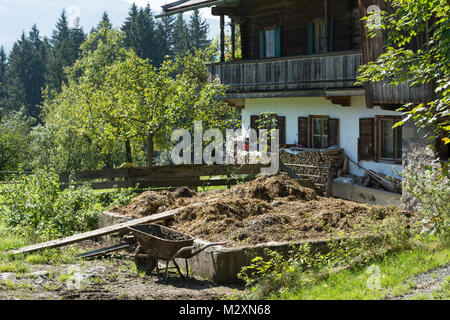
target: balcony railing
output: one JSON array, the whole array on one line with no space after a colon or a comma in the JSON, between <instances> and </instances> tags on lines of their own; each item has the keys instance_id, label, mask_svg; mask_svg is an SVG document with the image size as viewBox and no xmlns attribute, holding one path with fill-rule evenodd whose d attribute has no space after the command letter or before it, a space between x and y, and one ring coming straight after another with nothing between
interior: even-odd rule
<instances>
[{"instance_id":1,"label":"balcony railing","mask_svg":"<svg viewBox=\"0 0 450 320\"><path fill-rule=\"evenodd\" d=\"M222 84L229 86L228 93L241 93L256 92L290 90L315 90L360 89L363 87L355 87L355 83L359 68L362 63L362 55L359 51L355 52L343 52L328 54L301 56L287 57L259 60L229 62L227 63L217 63L208 65L209 81L211 82L218 78Z\"/></svg>"}]
</instances>

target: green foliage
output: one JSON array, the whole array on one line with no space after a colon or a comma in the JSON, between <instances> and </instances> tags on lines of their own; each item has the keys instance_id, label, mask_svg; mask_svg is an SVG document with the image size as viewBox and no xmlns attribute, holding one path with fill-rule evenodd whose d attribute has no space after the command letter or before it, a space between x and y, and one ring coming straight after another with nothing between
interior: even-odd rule
<instances>
[{"instance_id":1,"label":"green foliage","mask_svg":"<svg viewBox=\"0 0 450 320\"><path fill-rule=\"evenodd\" d=\"M360 226L355 225L353 231L343 234L333 234L328 241L327 248L321 247L313 250L310 244L291 244L289 253L281 254L276 251L266 249L263 256L257 257L253 260L251 265L243 268L239 274L239 278L245 282L249 288L248 293L249 297L258 299L281 295L287 290L302 290L306 291L318 283L327 283L327 279L333 278L336 273L346 272L345 270L353 268L360 268L371 264L387 255L412 249L414 245L414 237L416 229L406 224L403 215L394 207L387 208L381 207L375 207L369 214L368 220L362 219ZM339 236L341 240L332 238ZM373 218L377 219L375 224ZM420 245L420 241L415 244Z\"/></svg>"},{"instance_id":2,"label":"green foliage","mask_svg":"<svg viewBox=\"0 0 450 320\"><path fill-rule=\"evenodd\" d=\"M212 42L208 38L209 27L205 20L203 20L199 11L195 9L190 16L188 31L190 42L193 51L198 50L204 50L210 46Z\"/></svg>"},{"instance_id":3,"label":"green foliage","mask_svg":"<svg viewBox=\"0 0 450 320\"><path fill-rule=\"evenodd\" d=\"M225 88L217 83L207 84L205 60L209 51L192 54L174 61L168 60L157 69L131 51L123 48L124 35L115 30L101 29L95 34L91 34L87 41L81 46L81 57L72 68L68 69L69 81L60 94L47 102L48 110L58 110L77 129L79 134L87 136L93 143L103 147L103 151L111 151L111 146L123 145L127 140L137 144L146 143L148 156L152 158L154 148L162 150L170 146L170 137L172 130L180 128L191 128L194 120L203 120L206 126L223 127L228 119L235 117L232 108L217 99L224 94Z\"/></svg>"},{"instance_id":4,"label":"green foliage","mask_svg":"<svg viewBox=\"0 0 450 320\"><path fill-rule=\"evenodd\" d=\"M421 223L423 233L435 235L445 238L450 238L450 202L449 204L450 184L447 178L439 178L440 171L431 167L421 172L409 172L408 177L406 177L407 185L407 192L413 196L418 201L419 211L424 217Z\"/></svg>"},{"instance_id":5,"label":"green foliage","mask_svg":"<svg viewBox=\"0 0 450 320\"><path fill-rule=\"evenodd\" d=\"M138 9L134 2L130 9L129 15L126 19L122 29L125 35L125 43L126 47L133 50L141 58L145 60L154 60L159 58L158 56L159 52L157 51L158 47L155 43L157 44L155 20L149 4L144 8Z\"/></svg>"},{"instance_id":6,"label":"green foliage","mask_svg":"<svg viewBox=\"0 0 450 320\"><path fill-rule=\"evenodd\" d=\"M48 59L47 67L48 71L46 76L47 84L50 90L58 92L60 91L62 85L66 80L64 73L64 68L72 65L79 58L79 47L84 41L86 37L82 29L79 25L72 28L69 27L67 17L65 11L63 10L56 24L56 28L53 32L51 40L52 47Z\"/></svg>"},{"instance_id":7,"label":"green foliage","mask_svg":"<svg viewBox=\"0 0 450 320\"><path fill-rule=\"evenodd\" d=\"M61 192L59 188L59 177L54 171L36 170L33 175L20 177L15 183L4 186L2 191L3 207L0 218L7 228L19 233L33 242L37 240L48 240L71 235L75 233L91 230L97 228L97 220L101 207L98 203L98 196L87 187L77 188L72 186Z\"/></svg>"},{"instance_id":8,"label":"green foliage","mask_svg":"<svg viewBox=\"0 0 450 320\"><path fill-rule=\"evenodd\" d=\"M45 86L46 60L48 48L46 40L42 41L37 28L34 24L27 37L23 32L20 39L15 43L11 52L8 58L8 62L3 81L3 98L1 103L4 109L17 111L25 107L26 114L38 119L40 111L39 105L42 101L41 91Z\"/></svg>"},{"instance_id":9,"label":"green foliage","mask_svg":"<svg viewBox=\"0 0 450 320\"><path fill-rule=\"evenodd\" d=\"M375 60L363 66L358 80L362 83L366 82L386 80L388 84L395 85L399 83L408 81L412 87L428 84L435 85L436 99L428 104L413 105L409 104L400 109L405 115L404 119L400 124L412 119L419 128L431 127L437 137L446 143L450 143L450 19L450 3L446 0L419 0L415 1L397 0L391 0L390 4L393 9L393 14L382 13L381 27L386 38L386 44L382 54ZM425 38L424 44L417 48L414 48L418 36ZM380 30L369 30L373 37Z\"/></svg>"},{"instance_id":10,"label":"green foliage","mask_svg":"<svg viewBox=\"0 0 450 320\"><path fill-rule=\"evenodd\" d=\"M354 248L349 244L342 241L329 241L330 250L323 252L319 250L312 250L310 243L298 244L291 244L291 249L287 256L266 248L264 251L265 257L257 257L252 260L252 264L242 269L238 276L242 280L249 286L253 286L249 297L259 299L279 290L284 287L289 287L293 285L302 286L306 286L314 282L327 276L332 269L348 261L350 257L355 257Z\"/></svg>"},{"instance_id":11,"label":"green foliage","mask_svg":"<svg viewBox=\"0 0 450 320\"><path fill-rule=\"evenodd\" d=\"M28 161L31 156L27 147L30 141L29 134L34 120L27 116L21 111L13 112L3 117L0 123L0 171L16 170L21 168L25 170L29 168L29 163Z\"/></svg>"}]
</instances>

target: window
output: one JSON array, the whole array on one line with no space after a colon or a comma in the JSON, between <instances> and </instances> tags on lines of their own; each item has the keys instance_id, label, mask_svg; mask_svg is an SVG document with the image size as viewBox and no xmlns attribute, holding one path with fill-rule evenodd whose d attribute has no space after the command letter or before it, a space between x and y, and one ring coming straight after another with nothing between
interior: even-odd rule
<instances>
[{"instance_id":1,"label":"window","mask_svg":"<svg viewBox=\"0 0 450 320\"><path fill-rule=\"evenodd\" d=\"M398 117L387 117L381 116L377 118L378 144L377 157L379 160L402 161L402 127L393 128L396 123L402 119Z\"/></svg>"},{"instance_id":2,"label":"window","mask_svg":"<svg viewBox=\"0 0 450 320\"><path fill-rule=\"evenodd\" d=\"M270 57L275 57L275 29L271 29L273 30L266 30L265 33L265 57L272 58Z\"/></svg>"},{"instance_id":3,"label":"window","mask_svg":"<svg viewBox=\"0 0 450 320\"><path fill-rule=\"evenodd\" d=\"M297 144L299 147L323 149L326 148L339 145L339 119L333 119L328 116L315 116L314 115L307 117L298 117L298 137Z\"/></svg>"},{"instance_id":4,"label":"window","mask_svg":"<svg viewBox=\"0 0 450 320\"><path fill-rule=\"evenodd\" d=\"M401 120L401 117L389 116L378 116L375 118L363 118L359 120L359 126L360 135L358 141L358 160L387 161L398 163L402 161L402 127L393 128L396 123Z\"/></svg>"},{"instance_id":5,"label":"window","mask_svg":"<svg viewBox=\"0 0 450 320\"><path fill-rule=\"evenodd\" d=\"M324 118L324 117L319 118L313 117L311 121L312 125L312 148L317 148L319 149L328 148L328 117Z\"/></svg>"},{"instance_id":6,"label":"window","mask_svg":"<svg viewBox=\"0 0 450 320\"><path fill-rule=\"evenodd\" d=\"M260 49L260 59L268 58L281 57L281 27L271 27L260 31L259 35Z\"/></svg>"},{"instance_id":7,"label":"window","mask_svg":"<svg viewBox=\"0 0 450 320\"><path fill-rule=\"evenodd\" d=\"M270 123L272 120L276 120L277 126L278 131L279 129L279 142L280 146L286 145L286 117L283 116L279 116L275 114L269 114L270 118L267 118L265 120L266 123ZM264 113L258 116L254 115L253 114L250 118L250 127L251 129L255 129L256 131L264 125L260 122L264 120ZM270 127L266 127L267 130L271 130L270 125L268 126ZM267 117L267 114L265 114L266 118Z\"/></svg>"},{"instance_id":8,"label":"window","mask_svg":"<svg viewBox=\"0 0 450 320\"><path fill-rule=\"evenodd\" d=\"M318 19L314 21L314 53L318 54L321 53L326 53L327 50L326 45L327 38L326 29L325 23L323 19Z\"/></svg>"}]
</instances>

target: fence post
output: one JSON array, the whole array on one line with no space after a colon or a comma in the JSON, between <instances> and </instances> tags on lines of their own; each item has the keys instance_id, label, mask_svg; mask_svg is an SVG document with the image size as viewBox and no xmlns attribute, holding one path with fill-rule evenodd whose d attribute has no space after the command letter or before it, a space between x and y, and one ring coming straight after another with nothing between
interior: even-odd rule
<instances>
[{"instance_id":1,"label":"fence post","mask_svg":"<svg viewBox=\"0 0 450 320\"><path fill-rule=\"evenodd\" d=\"M333 193L332 194L333 188L333 183L337 168L333 165L330 165L328 169L327 181L326 185L325 196L328 197L332 197Z\"/></svg>"}]
</instances>

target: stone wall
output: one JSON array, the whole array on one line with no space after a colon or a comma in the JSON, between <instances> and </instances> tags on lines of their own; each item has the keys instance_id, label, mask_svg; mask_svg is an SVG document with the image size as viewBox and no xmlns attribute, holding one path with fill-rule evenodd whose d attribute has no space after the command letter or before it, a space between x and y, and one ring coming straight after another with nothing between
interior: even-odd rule
<instances>
[{"instance_id":1,"label":"stone wall","mask_svg":"<svg viewBox=\"0 0 450 320\"><path fill-rule=\"evenodd\" d=\"M409 210L417 210L418 201L414 197L407 192L407 179L408 173L415 172L424 172L424 167L432 164L435 157L434 151L429 146L434 142L429 140L428 136L432 135L432 130L424 130L422 129L419 131L412 121L407 121L402 127L403 142L402 147L403 157L402 161L403 169L403 189L402 202L404 207Z\"/></svg>"}]
</instances>

